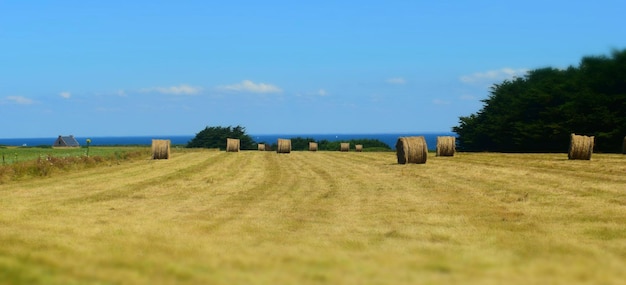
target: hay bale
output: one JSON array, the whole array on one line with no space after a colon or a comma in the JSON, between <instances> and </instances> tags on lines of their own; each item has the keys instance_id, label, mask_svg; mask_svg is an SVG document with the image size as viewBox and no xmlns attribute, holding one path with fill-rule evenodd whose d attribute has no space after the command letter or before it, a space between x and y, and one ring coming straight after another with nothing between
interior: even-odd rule
<instances>
[{"instance_id":1,"label":"hay bale","mask_svg":"<svg viewBox=\"0 0 626 285\"><path fill-rule=\"evenodd\" d=\"M350 147L350 143L340 143L340 151L343 152L348 152Z\"/></svg>"},{"instance_id":2,"label":"hay bale","mask_svg":"<svg viewBox=\"0 0 626 285\"><path fill-rule=\"evenodd\" d=\"M265 144L259 143L258 146L258 151L265 151L266 147Z\"/></svg>"},{"instance_id":3,"label":"hay bale","mask_svg":"<svg viewBox=\"0 0 626 285\"><path fill-rule=\"evenodd\" d=\"M411 163L422 164L426 163L428 150L426 142L424 136L419 136L415 137L402 137L398 138L396 145L396 149L397 157L398 164L404 164Z\"/></svg>"},{"instance_id":4,"label":"hay bale","mask_svg":"<svg viewBox=\"0 0 626 285\"><path fill-rule=\"evenodd\" d=\"M226 152L239 152L240 148L240 139L227 138L227 143Z\"/></svg>"},{"instance_id":5,"label":"hay bale","mask_svg":"<svg viewBox=\"0 0 626 285\"><path fill-rule=\"evenodd\" d=\"M359 144L357 144L356 146L355 144L355 148L356 152L362 152L363 150L363 145Z\"/></svg>"},{"instance_id":6,"label":"hay bale","mask_svg":"<svg viewBox=\"0 0 626 285\"><path fill-rule=\"evenodd\" d=\"M170 140L165 140L153 139L152 142L152 159L169 159L170 155Z\"/></svg>"},{"instance_id":7,"label":"hay bale","mask_svg":"<svg viewBox=\"0 0 626 285\"><path fill-rule=\"evenodd\" d=\"M594 144L594 136L577 135L572 132L570 146L568 154L568 159L573 160L590 160L593 152Z\"/></svg>"},{"instance_id":8,"label":"hay bale","mask_svg":"<svg viewBox=\"0 0 626 285\"><path fill-rule=\"evenodd\" d=\"M317 151L318 149L318 143L316 142L309 142L309 151Z\"/></svg>"},{"instance_id":9,"label":"hay bale","mask_svg":"<svg viewBox=\"0 0 626 285\"><path fill-rule=\"evenodd\" d=\"M277 149L277 153L290 153L291 151L291 140L289 139L278 139Z\"/></svg>"},{"instance_id":10,"label":"hay bale","mask_svg":"<svg viewBox=\"0 0 626 285\"><path fill-rule=\"evenodd\" d=\"M455 136L438 136L437 139L436 156L454 156L456 148Z\"/></svg>"}]
</instances>

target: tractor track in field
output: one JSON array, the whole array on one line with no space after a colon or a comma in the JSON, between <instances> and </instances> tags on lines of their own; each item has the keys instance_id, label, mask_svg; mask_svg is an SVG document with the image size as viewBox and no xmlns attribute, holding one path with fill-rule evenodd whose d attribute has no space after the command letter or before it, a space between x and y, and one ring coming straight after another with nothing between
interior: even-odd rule
<instances>
[{"instance_id":1,"label":"tractor track in field","mask_svg":"<svg viewBox=\"0 0 626 285\"><path fill-rule=\"evenodd\" d=\"M217 155L217 153L206 152L201 154L202 159L189 164L185 163L179 164L177 160L184 160L191 154L187 154L180 157L169 160L144 161L144 165L139 166L139 170L134 170L130 173L113 173L111 177L106 177L102 180L128 179L121 184L113 187L105 187L103 190L90 192L87 181L83 181L86 190L84 195L73 198L65 202L70 203L87 203L102 202L130 197L146 190L151 187L165 184L169 181L174 181L183 180L195 175L203 169L223 161L224 156ZM129 174L131 174L133 178L129 178Z\"/></svg>"}]
</instances>

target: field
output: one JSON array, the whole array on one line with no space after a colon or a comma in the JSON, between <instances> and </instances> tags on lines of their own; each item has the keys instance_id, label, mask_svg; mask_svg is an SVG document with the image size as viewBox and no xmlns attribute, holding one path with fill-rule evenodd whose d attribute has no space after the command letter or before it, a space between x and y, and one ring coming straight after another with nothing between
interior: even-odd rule
<instances>
[{"instance_id":1,"label":"field","mask_svg":"<svg viewBox=\"0 0 626 285\"><path fill-rule=\"evenodd\" d=\"M566 154L525 154L461 153L453 157L436 157L431 153L425 165L397 165L394 153L293 152L289 154L249 151L234 153L204 150L174 150L170 160L141 159L0 185L0 284L623 284L626 279L626 155L594 154L591 161L569 161Z\"/></svg>"}]
</instances>

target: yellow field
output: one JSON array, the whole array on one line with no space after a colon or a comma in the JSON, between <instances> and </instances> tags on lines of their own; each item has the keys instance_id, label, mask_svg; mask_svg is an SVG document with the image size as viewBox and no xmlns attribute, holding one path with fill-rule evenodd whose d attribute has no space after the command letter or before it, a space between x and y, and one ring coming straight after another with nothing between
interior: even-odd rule
<instances>
[{"instance_id":1,"label":"yellow field","mask_svg":"<svg viewBox=\"0 0 626 285\"><path fill-rule=\"evenodd\" d=\"M567 154L517 154L461 153L454 157L436 157L431 153L425 165L397 165L394 153L293 152L289 154L249 151L235 153L201 150L174 151L170 160L140 160L0 185L0 284L478 284L624 284L626 277L626 155L594 154L591 161L567 161Z\"/></svg>"}]
</instances>

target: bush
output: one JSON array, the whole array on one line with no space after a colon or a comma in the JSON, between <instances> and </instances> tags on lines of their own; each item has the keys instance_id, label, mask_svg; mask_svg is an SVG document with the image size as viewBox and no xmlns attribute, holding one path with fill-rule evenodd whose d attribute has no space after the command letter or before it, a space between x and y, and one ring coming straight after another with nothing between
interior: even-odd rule
<instances>
[{"instance_id":1,"label":"bush","mask_svg":"<svg viewBox=\"0 0 626 285\"><path fill-rule=\"evenodd\" d=\"M232 127L221 127L217 126L215 127L208 127L196 134L196 135L187 145L188 148L218 148L221 150L226 150L227 138L231 138L240 139L240 149L247 150L251 150L256 149L256 145L251 137L245 133L245 128L240 126Z\"/></svg>"}]
</instances>

